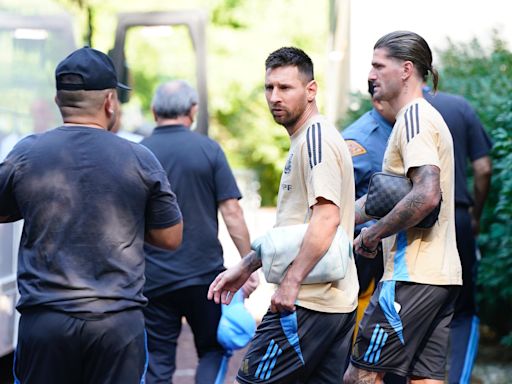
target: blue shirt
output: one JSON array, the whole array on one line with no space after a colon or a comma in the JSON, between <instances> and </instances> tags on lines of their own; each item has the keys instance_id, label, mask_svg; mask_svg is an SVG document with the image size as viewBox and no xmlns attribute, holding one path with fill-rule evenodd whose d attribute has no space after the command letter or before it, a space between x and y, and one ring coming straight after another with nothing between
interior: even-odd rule
<instances>
[{"instance_id":1,"label":"blue shirt","mask_svg":"<svg viewBox=\"0 0 512 384\"><path fill-rule=\"evenodd\" d=\"M374 173L382 170L383 157L386 149L388 140L393 128L391 124L387 121L373 108L345 129L342 134L351 152L354 170L356 200L368 192L368 185L371 177ZM380 280L383 270L383 260L381 255L373 259L364 258L356 254L356 261L358 277L360 288L360 295L367 290L371 281L376 281ZM368 227L374 223L374 220L356 226L355 231L356 236L360 232L363 227Z\"/></svg>"},{"instance_id":2,"label":"blue shirt","mask_svg":"<svg viewBox=\"0 0 512 384\"><path fill-rule=\"evenodd\" d=\"M181 125L158 126L149 138L143 140L142 144L148 147L156 156L163 166L172 184L183 215L183 242L179 249L171 252L146 244L146 279L145 294L149 297L154 297L188 286L210 284L219 272L224 270L223 252L218 236L218 206L221 201L233 198L240 199L241 195L223 151L216 142Z\"/></svg>"},{"instance_id":3,"label":"blue shirt","mask_svg":"<svg viewBox=\"0 0 512 384\"><path fill-rule=\"evenodd\" d=\"M181 214L165 173L153 154L141 145L126 141L105 130L80 126L66 126L38 135L31 135L19 142L0 166L0 216L11 216L25 219L19 250L18 265L19 311L40 306L70 313L104 313L143 307L148 300L143 296L144 274L144 255L143 248L145 229L170 227L181 220Z\"/></svg>"},{"instance_id":4,"label":"blue shirt","mask_svg":"<svg viewBox=\"0 0 512 384\"><path fill-rule=\"evenodd\" d=\"M469 206L473 205L473 201L467 186L467 159L473 161L488 155L492 147L492 142L471 105L461 96L446 93L442 92L438 92L434 95L430 93L428 87L424 87L423 93L426 100L441 114L447 125L451 133L453 140L455 163L455 203L458 205Z\"/></svg>"},{"instance_id":5,"label":"blue shirt","mask_svg":"<svg viewBox=\"0 0 512 384\"><path fill-rule=\"evenodd\" d=\"M367 193L370 177L376 172L381 171L383 159L388 140L392 130L392 125L387 121L374 109L363 115L344 130L343 129L342 135L348 146L352 156L355 178L356 200Z\"/></svg>"}]
</instances>

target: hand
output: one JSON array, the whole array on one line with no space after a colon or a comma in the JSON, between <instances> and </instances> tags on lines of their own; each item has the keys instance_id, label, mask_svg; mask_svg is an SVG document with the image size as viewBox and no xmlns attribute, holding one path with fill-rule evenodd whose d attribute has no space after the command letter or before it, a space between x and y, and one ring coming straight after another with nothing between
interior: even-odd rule
<instances>
[{"instance_id":1,"label":"hand","mask_svg":"<svg viewBox=\"0 0 512 384\"><path fill-rule=\"evenodd\" d=\"M354 241L354 252L361 256L374 259L378 252L378 246L380 241L381 240L377 238L373 240L371 236L368 236L368 228L362 228L361 232Z\"/></svg>"},{"instance_id":2,"label":"hand","mask_svg":"<svg viewBox=\"0 0 512 384\"><path fill-rule=\"evenodd\" d=\"M251 276L251 271L244 267L243 263L239 262L238 264L219 274L211 284L209 288L207 296L209 300L213 300L217 303L228 304L232 301L233 296Z\"/></svg>"},{"instance_id":3,"label":"hand","mask_svg":"<svg viewBox=\"0 0 512 384\"><path fill-rule=\"evenodd\" d=\"M257 271L252 273L246 283L242 286L242 290L245 298L247 298L255 291L259 284L259 275Z\"/></svg>"},{"instance_id":4,"label":"hand","mask_svg":"<svg viewBox=\"0 0 512 384\"><path fill-rule=\"evenodd\" d=\"M271 298L271 303L270 310L275 313L278 312L292 312L296 310L295 303L300 288L300 284L288 282L285 278Z\"/></svg>"}]
</instances>

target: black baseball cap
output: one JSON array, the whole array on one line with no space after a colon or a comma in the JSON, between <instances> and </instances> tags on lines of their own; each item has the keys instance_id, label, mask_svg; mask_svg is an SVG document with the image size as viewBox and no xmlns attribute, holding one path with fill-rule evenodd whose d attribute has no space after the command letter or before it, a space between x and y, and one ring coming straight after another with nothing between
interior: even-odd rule
<instances>
[{"instance_id":1,"label":"black baseball cap","mask_svg":"<svg viewBox=\"0 0 512 384\"><path fill-rule=\"evenodd\" d=\"M106 54L92 48L86 46L71 53L63 60L58 65L55 71L56 85L57 90L100 90L118 88L129 90L132 89L118 81L116 71L112 61ZM70 83L62 81L62 76L67 74L78 75L83 81Z\"/></svg>"}]
</instances>

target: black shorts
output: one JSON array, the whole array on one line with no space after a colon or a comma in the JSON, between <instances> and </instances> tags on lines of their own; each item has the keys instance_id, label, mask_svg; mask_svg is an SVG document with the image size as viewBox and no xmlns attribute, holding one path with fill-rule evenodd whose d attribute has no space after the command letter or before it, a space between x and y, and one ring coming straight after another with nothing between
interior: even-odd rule
<instances>
[{"instance_id":1,"label":"black shorts","mask_svg":"<svg viewBox=\"0 0 512 384\"><path fill-rule=\"evenodd\" d=\"M347 314L315 312L298 306L296 312L287 315L275 314L269 311L263 318L238 371L237 381L244 384L253 383L321 383L325 384L341 382L345 370L348 364L355 321L355 311Z\"/></svg>"},{"instance_id":2,"label":"black shorts","mask_svg":"<svg viewBox=\"0 0 512 384\"><path fill-rule=\"evenodd\" d=\"M356 368L377 372L389 372L404 376L444 380L446 358L448 347L450 323L453 315L455 301L459 292L460 286L443 286L427 285L405 282L385 281L380 282L375 292L360 324L351 361Z\"/></svg>"},{"instance_id":3,"label":"black shorts","mask_svg":"<svg viewBox=\"0 0 512 384\"><path fill-rule=\"evenodd\" d=\"M41 384L97 383L110 384L139 384L144 377L147 364L147 357L143 315L141 310L131 310L103 315L93 319L89 316L76 317L65 313L48 310L31 310L23 313L20 319L18 343L15 354L14 373L18 382Z\"/></svg>"}]
</instances>

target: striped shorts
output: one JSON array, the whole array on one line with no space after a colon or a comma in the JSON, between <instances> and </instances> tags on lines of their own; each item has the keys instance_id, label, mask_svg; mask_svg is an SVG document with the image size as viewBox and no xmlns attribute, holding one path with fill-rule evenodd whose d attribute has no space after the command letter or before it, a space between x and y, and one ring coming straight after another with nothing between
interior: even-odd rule
<instances>
[{"instance_id":1,"label":"striped shorts","mask_svg":"<svg viewBox=\"0 0 512 384\"><path fill-rule=\"evenodd\" d=\"M355 311L346 314L317 312L297 306L296 312L285 314L276 314L268 311L258 328L238 372L237 381L244 384L253 383L321 383L325 384L334 383L340 384L349 359L355 320Z\"/></svg>"},{"instance_id":2,"label":"striped shorts","mask_svg":"<svg viewBox=\"0 0 512 384\"><path fill-rule=\"evenodd\" d=\"M351 361L356 368L377 372L393 373L403 376L444 380L446 360L449 338L450 323L453 315L455 300L460 290L460 286L440 286L394 281L380 281L360 324Z\"/></svg>"}]
</instances>

